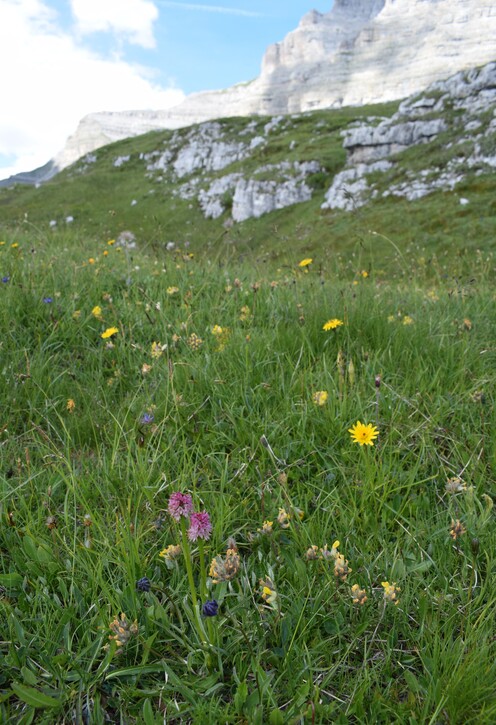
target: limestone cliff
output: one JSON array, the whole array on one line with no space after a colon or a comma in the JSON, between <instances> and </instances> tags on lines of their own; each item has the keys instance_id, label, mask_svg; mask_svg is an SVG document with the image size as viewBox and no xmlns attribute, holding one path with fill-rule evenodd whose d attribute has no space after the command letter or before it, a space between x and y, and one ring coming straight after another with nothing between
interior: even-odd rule
<instances>
[{"instance_id":1,"label":"limestone cliff","mask_svg":"<svg viewBox=\"0 0 496 725\"><path fill-rule=\"evenodd\" d=\"M260 76L255 80L219 91L209 91L190 95L179 105L166 111L138 111L92 114L84 118L64 149L54 160L54 169L64 168L81 156L104 144L153 129L176 128L221 117L292 113L324 108L380 102L402 98L422 90L434 81L446 78L457 71L484 64L496 58L496 3L492 0L335 0L331 11L323 14L312 11L303 17L297 29L288 34L284 40L268 48L263 59Z\"/></svg>"}]
</instances>

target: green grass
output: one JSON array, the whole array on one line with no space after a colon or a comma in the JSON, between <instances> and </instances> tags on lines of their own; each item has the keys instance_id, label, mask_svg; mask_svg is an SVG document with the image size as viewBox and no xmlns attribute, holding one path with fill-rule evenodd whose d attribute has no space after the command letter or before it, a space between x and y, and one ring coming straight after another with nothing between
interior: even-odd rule
<instances>
[{"instance_id":1,"label":"green grass","mask_svg":"<svg viewBox=\"0 0 496 725\"><path fill-rule=\"evenodd\" d=\"M307 272L297 266L307 248L290 212L271 220L277 230L263 249L250 238L250 223L240 244L213 247L193 256L184 247L166 255L160 241L121 251L102 238L60 232L48 235L29 225L21 232L6 228L0 248L0 307L0 609L0 721L7 723L121 722L264 723L492 723L496 720L494 614L494 555L495 413L494 256L490 250L470 251L460 254L444 228L429 220L438 244L388 233L393 221L384 207L385 227L375 212L377 235L367 233L367 214L353 216L347 243L335 250L330 228ZM180 529L166 510L173 491L191 493L196 509L209 512L214 530L203 550L194 542L170 566L158 555L167 545L181 543ZM235 540L241 564L233 581L218 584L205 579L211 558L222 555ZM336 539L351 571L345 581L335 575L333 559L307 560L310 547L331 548ZM196 596L219 601L218 616L197 622L186 564L190 565ZM347 432L358 420L378 426L380 435L374 446L361 448ZM110 625L123 612L138 627L118 653ZM263 600L260 580L269 577L278 596L272 604ZM399 604L384 600L384 582L397 583ZM365 589L367 602L353 605L351 585ZM466 490L447 493L447 480L460 476ZM466 531L454 541L448 532L457 519ZM138 592L136 582L146 575L152 584L149 592ZM335 316L345 324L326 333L323 324ZM187 344L193 332L204 341L196 351ZM328 392L324 406L313 403L314 392ZM282 248L289 237L295 242L281 265ZM413 219L421 207L397 205ZM105 341L101 332L115 325L119 333ZM446 224L463 224L463 216L454 221L445 203ZM402 211L395 219L401 231L409 226ZM162 355L152 358L152 343L163 346ZM220 341L211 331L215 324L225 329ZM261 533L264 521L273 521L272 533ZM91 311L100 305L101 320ZM280 509L290 516L287 528Z\"/></svg>"}]
</instances>

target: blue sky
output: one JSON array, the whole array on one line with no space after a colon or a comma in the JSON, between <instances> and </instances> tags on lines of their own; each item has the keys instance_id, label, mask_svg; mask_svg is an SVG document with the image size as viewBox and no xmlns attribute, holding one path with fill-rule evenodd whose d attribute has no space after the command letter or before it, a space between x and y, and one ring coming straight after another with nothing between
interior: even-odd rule
<instances>
[{"instance_id":1,"label":"blue sky","mask_svg":"<svg viewBox=\"0 0 496 725\"><path fill-rule=\"evenodd\" d=\"M0 178L41 165L60 150L82 116L93 111L144 108L165 108L178 103L185 94L201 90L221 88L258 76L262 55L268 45L281 39L297 26L301 17L312 9L329 13L333 0L177 0L0 0L0 95L3 107L0 119Z\"/></svg>"}]
</instances>

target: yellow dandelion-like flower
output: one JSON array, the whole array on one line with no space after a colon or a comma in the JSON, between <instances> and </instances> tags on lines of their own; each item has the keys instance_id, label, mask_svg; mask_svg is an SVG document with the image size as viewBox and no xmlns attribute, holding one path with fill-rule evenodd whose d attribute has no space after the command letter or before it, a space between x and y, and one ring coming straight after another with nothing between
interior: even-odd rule
<instances>
[{"instance_id":1,"label":"yellow dandelion-like flower","mask_svg":"<svg viewBox=\"0 0 496 725\"><path fill-rule=\"evenodd\" d=\"M101 339L106 339L110 338L115 335L120 331L117 327L110 327L105 330L101 335Z\"/></svg>"},{"instance_id":2,"label":"yellow dandelion-like flower","mask_svg":"<svg viewBox=\"0 0 496 725\"><path fill-rule=\"evenodd\" d=\"M171 296L176 294L179 292L179 288L176 286L169 286L166 290L167 295Z\"/></svg>"},{"instance_id":3,"label":"yellow dandelion-like flower","mask_svg":"<svg viewBox=\"0 0 496 725\"><path fill-rule=\"evenodd\" d=\"M365 270L362 270L361 273L360 272L362 278L364 278L364 279L369 277L369 272Z\"/></svg>"},{"instance_id":4,"label":"yellow dandelion-like flower","mask_svg":"<svg viewBox=\"0 0 496 725\"><path fill-rule=\"evenodd\" d=\"M75 310L72 315L72 317L74 320L78 320L80 318L81 314L81 310Z\"/></svg>"},{"instance_id":5,"label":"yellow dandelion-like flower","mask_svg":"<svg viewBox=\"0 0 496 725\"><path fill-rule=\"evenodd\" d=\"M374 439L378 437L379 433L378 429L371 424L364 425L359 420L353 427L348 430L352 437L353 442L359 443L360 446L367 445L374 446Z\"/></svg>"},{"instance_id":6,"label":"yellow dandelion-like flower","mask_svg":"<svg viewBox=\"0 0 496 725\"><path fill-rule=\"evenodd\" d=\"M11 248L13 248L14 249L19 247L19 243L15 242L11 244Z\"/></svg>"},{"instance_id":7,"label":"yellow dandelion-like flower","mask_svg":"<svg viewBox=\"0 0 496 725\"><path fill-rule=\"evenodd\" d=\"M107 245L111 246L115 244L116 240L115 239L111 239L107 241Z\"/></svg>"},{"instance_id":8,"label":"yellow dandelion-like flower","mask_svg":"<svg viewBox=\"0 0 496 725\"><path fill-rule=\"evenodd\" d=\"M328 398L328 392L326 391L318 391L314 393L313 392L312 399L313 403L318 406L324 406Z\"/></svg>"},{"instance_id":9,"label":"yellow dandelion-like flower","mask_svg":"<svg viewBox=\"0 0 496 725\"><path fill-rule=\"evenodd\" d=\"M408 315L405 315L403 318L402 324L408 326L408 325L412 325L414 322L413 318Z\"/></svg>"},{"instance_id":10,"label":"yellow dandelion-like flower","mask_svg":"<svg viewBox=\"0 0 496 725\"><path fill-rule=\"evenodd\" d=\"M91 265L95 264L95 259L91 257L91 258L88 259L89 264Z\"/></svg>"},{"instance_id":11,"label":"yellow dandelion-like flower","mask_svg":"<svg viewBox=\"0 0 496 725\"><path fill-rule=\"evenodd\" d=\"M300 268L304 268L309 266L313 261L313 259L311 258L305 258L301 260L298 265Z\"/></svg>"},{"instance_id":12,"label":"yellow dandelion-like flower","mask_svg":"<svg viewBox=\"0 0 496 725\"><path fill-rule=\"evenodd\" d=\"M72 413L75 409L76 405L74 400L72 399L68 399L67 401L66 408L69 413Z\"/></svg>"},{"instance_id":13,"label":"yellow dandelion-like flower","mask_svg":"<svg viewBox=\"0 0 496 725\"><path fill-rule=\"evenodd\" d=\"M98 319L101 319L102 313L102 308L98 305L96 305L92 310L91 314Z\"/></svg>"},{"instance_id":14,"label":"yellow dandelion-like flower","mask_svg":"<svg viewBox=\"0 0 496 725\"><path fill-rule=\"evenodd\" d=\"M333 318L331 319L330 319L324 324L322 329L326 331L332 330L336 329L341 326L344 325L343 321L337 318Z\"/></svg>"},{"instance_id":15,"label":"yellow dandelion-like flower","mask_svg":"<svg viewBox=\"0 0 496 725\"><path fill-rule=\"evenodd\" d=\"M222 327L216 324L216 325L213 326L211 331L213 335L217 336L221 336L222 335L224 331Z\"/></svg>"}]
</instances>

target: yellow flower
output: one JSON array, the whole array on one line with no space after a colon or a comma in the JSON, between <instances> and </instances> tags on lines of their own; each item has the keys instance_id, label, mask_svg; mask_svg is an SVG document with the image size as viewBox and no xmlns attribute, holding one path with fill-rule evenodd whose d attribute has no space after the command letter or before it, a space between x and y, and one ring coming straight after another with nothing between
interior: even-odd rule
<instances>
[{"instance_id":1,"label":"yellow flower","mask_svg":"<svg viewBox=\"0 0 496 725\"><path fill-rule=\"evenodd\" d=\"M101 319L102 312L102 308L100 306L96 305L92 310L92 315L98 319Z\"/></svg>"},{"instance_id":2,"label":"yellow flower","mask_svg":"<svg viewBox=\"0 0 496 725\"><path fill-rule=\"evenodd\" d=\"M347 430L352 435L353 442L360 443L360 446L367 445L374 446L374 439L378 437L379 433L378 429L371 424L364 425L359 420L355 425L355 426Z\"/></svg>"},{"instance_id":3,"label":"yellow flower","mask_svg":"<svg viewBox=\"0 0 496 725\"><path fill-rule=\"evenodd\" d=\"M346 560L342 554L338 554L335 559L334 568L334 575L344 582L348 576L352 571L348 564L348 560Z\"/></svg>"},{"instance_id":4,"label":"yellow flower","mask_svg":"<svg viewBox=\"0 0 496 725\"><path fill-rule=\"evenodd\" d=\"M369 275L368 271L364 270L361 273L362 278L366 279Z\"/></svg>"},{"instance_id":5,"label":"yellow flower","mask_svg":"<svg viewBox=\"0 0 496 725\"><path fill-rule=\"evenodd\" d=\"M16 242L11 244L11 248L15 249L16 248L20 245Z\"/></svg>"},{"instance_id":6,"label":"yellow flower","mask_svg":"<svg viewBox=\"0 0 496 725\"><path fill-rule=\"evenodd\" d=\"M213 335L222 335L223 333L223 328L220 326L216 324L217 325L214 325L211 331Z\"/></svg>"},{"instance_id":7,"label":"yellow flower","mask_svg":"<svg viewBox=\"0 0 496 725\"><path fill-rule=\"evenodd\" d=\"M257 528L257 533L264 534L271 534L273 530L273 521L267 520L263 522L262 528Z\"/></svg>"},{"instance_id":8,"label":"yellow flower","mask_svg":"<svg viewBox=\"0 0 496 725\"><path fill-rule=\"evenodd\" d=\"M277 599L277 593L275 589L275 585L269 577L264 578L259 580L260 588L260 593L263 600L268 604L273 606Z\"/></svg>"},{"instance_id":9,"label":"yellow flower","mask_svg":"<svg viewBox=\"0 0 496 725\"><path fill-rule=\"evenodd\" d=\"M170 286L166 289L166 293L170 296L175 294L179 292L179 288L175 286Z\"/></svg>"},{"instance_id":10,"label":"yellow flower","mask_svg":"<svg viewBox=\"0 0 496 725\"><path fill-rule=\"evenodd\" d=\"M396 605L400 602L397 598L397 595L400 590L400 588L396 586L396 583L388 584L390 583L386 581L381 583L381 585L384 589L384 598L385 602L390 602Z\"/></svg>"},{"instance_id":11,"label":"yellow flower","mask_svg":"<svg viewBox=\"0 0 496 725\"><path fill-rule=\"evenodd\" d=\"M290 524L291 514L287 513L285 509L280 507L277 519L277 520L281 528L289 528Z\"/></svg>"},{"instance_id":12,"label":"yellow flower","mask_svg":"<svg viewBox=\"0 0 496 725\"><path fill-rule=\"evenodd\" d=\"M163 348L160 342L157 342L153 341L151 347L151 354L152 358L157 359L163 354Z\"/></svg>"},{"instance_id":13,"label":"yellow flower","mask_svg":"<svg viewBox=\"0 0 496 725\"><path fill-rule=\"evenodd\" d=\"M314 393L313 392L312 399L314 403L315 404L319 406L323 406L326 402L328 398L328 392L326 391L318 391Z\"/></svg>"},{"instance_id":14,"label":"yellow flower","mask_svg":"<svg viewBox=\"0 0 496 725\"><path fill-rule=\"evenodd\" d=\"M159 557L163 559L167 562L171 562L176 559L181 555L181 545L175 545L171 544L165 548L159 553Z\"/></svg>"},{"instance_id":15,"label":"yellow flower","mask_svg":"<svg viewBox=\"0 0 496 725\"><path fill-rule=\"evenodd\" d=\"M95 259L91 257L91 258L88 259L89 264L93 265L94 263L95 265Z\"/></svg>"},{"instance_id":16,"label":"yellow flower","mask_svg":"<svg viewBox=\"0 0 496 725\"><path fill-rule=\"evenodd\" d=\"M81 315L81 310L75 310L72 315L72 318L75 320L79 319Z\"/></svg>"},{"instance_id":17,"label":"yellow flower","mask_svg":"<svg viewBox=\"0 0 496 725\"><path fill-rule=\"evenodd\" d=\"M344 324L340 319L335 318L328 320L323 326L323 330L327 331L332 330L333 330Z\"/></svg>"},{"instance_id":18,"label":"yellow flower","mask_svg":"<svg viewBox=\"0 0 496 725\"><path fill-rule=\"evenodd\" d=\"M103 256L106 256L104 257L108 256L109 253L108 250L104 250L103 252Z\"/></svg>"},{"instance_id":19,"label":"yellow flower","mask_svg":"<svg viewBox=\"0 0 496 725\"><path fill-rule=\"evenodd\" d=\"M110 239L112 240L108 240L107 243L110 246L114 245L116 240L114 239Z\"/></svg>"},{"instance_id":20,"label":"yellow flower","mask_svg":"<svg viewBox=\"0 0 496 725\"><path fill-rule=\"evenodd\" d=\"M68 399L67 402L66 407L68 412L71 413L73 412L76 406L75 401L72 399Z\"/></svg>"},{"instance_id":21,"label":"yellow flower","mask_svg":"<svg viewBox=\"0 0 496 725\"><path fill-rule=\"evenodd\" d=\"M309 266L313 261L313 259L311 258L305 258L299 262L298 266L301 268L303 268Z\"/></svg>"},{"instance_id":22,"label":"yellow flower","mask_svg":"<svg viewBox=\"0 0 496 725\"><path fill-rule=\"evenodd\" d=\"M414 323L414 322L413 318L408 315L405 315L403 318L403 322L402 320L403 325L410 325Z\"/></svg>"},{"instance_id":23,"label":"yellow flower","mask_svg":"<svg viewBox=\"0 0 496 725\"><path fill-rule=\"evenodd\" d=\"M367 600L366 590L360 588L358 584L354 584L351 588L351 594L353 601L353 603L362 606Z\"/></svg>"},{"instance_id":24,"label":"yellow flower","mask_svg":"<svg viewBox=\"0 0 496 725\"><path fill-rule=\"evenodd\" d=\"M119 332L119 329L116 327L109 327L111 328L107 328L101 335L102 340L103 339L107 339L111 337Z\"/></svg>"}]
</instances>

